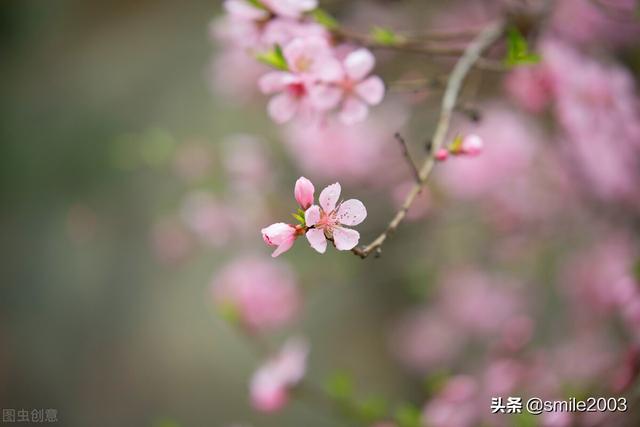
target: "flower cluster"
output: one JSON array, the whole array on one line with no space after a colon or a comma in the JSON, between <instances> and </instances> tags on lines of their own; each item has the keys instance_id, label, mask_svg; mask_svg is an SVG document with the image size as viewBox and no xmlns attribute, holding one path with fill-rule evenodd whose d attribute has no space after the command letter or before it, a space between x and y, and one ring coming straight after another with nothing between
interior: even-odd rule
<instances>
[{"instance_id":1,"label":"flower cluster","mask_svg":"<svg viewBox=\"0 0 640 427\"><path fill-rule=\"evenodd\" d=\"M325 188L319 196L319 205L314 204L315 187L308 179L302 177L297 180L294 191L294 195L300 207L297 214L292 215L298 220L299 224L276 223L262 229L263 239L267 245L277 247L271 256L276 257L290 249L293 245L297 237L305 235L311 246L320 253L325 253L327 246L327 240L331 241L338 250L347 251L352 249L358 244L360 236L358 232L344 226L355 226L363 222L367 215L366 209L363 203L356 199L352 199L344 201L340 201L341 187L339 183L335 183Z\"/></svg>"},{"instance_id":2,"label":"flower cluster","mask_svg":"<svg viewBox=\"0 0 640 427\"><path fill-rule=\"evenodd\" d=\"M264 95L273 95L268 105L268 113L276 123L286 123L294 118L315 119L323 117L331 111L336 111L341 121L349 125L362 121L367 117L370 106L378 105L384 97L385 89L383 81L371 73L375 65L375 58L369 50L348 45L336 45L330 31L312 20L308 14L318 6L316 0L228 0L223 4L227 13L226 19L215 27L216 35L223 40L228 49L244 51L275 69L259 78L258 86ZM253 74L243 71L250 79Z\"/></svg>"}]
</instances>

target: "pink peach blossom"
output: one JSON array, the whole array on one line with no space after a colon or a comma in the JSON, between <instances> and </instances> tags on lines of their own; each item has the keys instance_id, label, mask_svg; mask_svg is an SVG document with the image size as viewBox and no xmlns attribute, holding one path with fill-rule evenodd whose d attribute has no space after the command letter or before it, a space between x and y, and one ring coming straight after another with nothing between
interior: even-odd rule
<instances>
[{"instance_id":1,"label":"pink peach blossom","mask_svg":"<svg viewBox=\"0 0 640 427\"><path fill-rule=\"evenodd\" d=\"M299 18L303 13L308 12L314 9L318 6L318 0L261 0L262 3L270 10L277 15L293 18Z\"/></svg>"},{"instance_id":2,"label":"pink peach blossom","mask_svg":"<svg viewBox=\"0 0 640 427\"><path fill-rule=\"evenodd\" d=\"M274 45L285 46L295 39L314 38L320 38L330 42L331 36L325 27L310 20L297 20L277 17L271 20L262 27L259 44L253 48L260 50L267 50L273 48Z\"/></svg>"},{"instance_id":3,"label":"pink peach blossom","mask_svg":"<svg viewBox=\"0 0 640 427\"><path fill-rule=\"evenodd\" d=\"M314 112L314 106L310 103L309 94L310 85L322 85L329 81L334 81L339 77L341 72L340 65L333 55L327 40L321 37L307 37L295 39L285 46L283 53L288 66L288 71L276 71L268 73L260 79L259 84L261 91L265 94L277 94L269 101L268 112L273 120L281 124L289 121L298 114L309 116Z\"/></svg>"},{"instance_id":4,"label":"pink peach blossom","mask_svg":"<svg viewBox=\"0 0 640 427\"><path fill-rule=\"evenodd\" d=\"M352 250L358 243L360 234L356 231L342 226L354 226L360 224L367 216L366 208L362 202L355 199L339 202L341 188L338 182L325 188L321 193L319 199L320 206L316 205L311 206L305 213L305 221L307 226L312 228L307 231L306 236L311 246L320 253L325 253L327 245L327 239L332 239L337 250Z\"/></svg>"},{"instance_id":5,"label":"pink peach blossom","mask_svg":"<svg viewBox=\"0 0 640 427\"><path fill-rule=\"evenodd\" d=\"M287 264L269 261L253 256L246 256L237 259L216 273L211 283L211 288L216 305L224 310L229 310L246 329L253 332L269 331L280 328L291 322L299 311L301 296L296 284L295 276Z\"/></svg>"},{"instance_id":6,"label":"pink peach blossom","mask_svg":"<svg viewBox=\"0 0 640 427\"><path fill-rule=\"evenodd\" d=\"M361 48L348 54L342 63L343 71L341 77L329 84L319 85L312 87L311 94L315 105L320 109L327 110L340 106L340 112L339 116L342 122L348 125L363 121L368 116L369 106L378 105L384 97L385 89L383 81L377 76L369 76L375 65L375 56L367 49Z\"/></svg>"},{"instance_id":7,"label":"pink peach blossom","mask_svg":"<svg viewBox=\"0 0 640 427\"><path fill-rule=\"evenodd\" d=\"M304 13L315 9L318 5L317 0L260 0L258 5L252 3L246 0L225 0L224 5L226 12L234 18L253 21L260 21L270 19L272 14L290 18L299 18Z\"/></svg>"},{"instance_id":8,"label":"pink peach blossom","mask_svg":"<svg viewBox=\"0 0 640 427\"><path fill-rule=\"evenodd\" d=\"M261 230L264 242L268 245L276 247L276 250L272 253L272 257L276 257L290 249L293 245L298 234L296 228L291 225L283 223L275 223Z\"/></svg>"},{"instance_id":9,"label":"pink peach blossom","mask_svg":"<svg viewBox=\"0 0 640 427\"><path fill-rule=\"evenodd\" d=\"M305 210L309 208L314 202L314 195L315 189L312 183L308 179L304 177L300 177L296 182L294 190L294 195L296 200L302 209Z\"/></svg>"},{"instance_id":10,"label":"pink peach blossom","mask_svg":"<svg viewBox=\"0 0 640 427\"><path fill-rule=\"evenodd\" d=\"M258 7L250 2L245 0L225 0L223 4L225 10L232 18L243 20L254 21L265 20L269 18L269 12L267 9Z\"/></svg>"},{"instance_id":11,"label":"pink peach blossom","mask_svg":"<svg viewBox=\"0 0 640 427\"><path fill-rule=\"evenodd\" d=\"M250 394L252 405L258 410L264 412L275 412L281 409L288 403L290 390L302 380L306 372L306 368L309 346L305 339L295 338L287 341L278 354L261 366L253 375L250 382Z\"/></svg>"}]
</instances>

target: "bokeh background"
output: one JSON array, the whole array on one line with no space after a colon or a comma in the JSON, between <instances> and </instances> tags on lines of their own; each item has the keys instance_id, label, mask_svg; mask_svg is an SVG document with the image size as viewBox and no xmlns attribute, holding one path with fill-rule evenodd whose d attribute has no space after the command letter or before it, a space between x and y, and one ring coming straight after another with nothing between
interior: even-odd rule
<instances>
[{"instance_id":1,"label":"bokeh background","mask_svg":"<svg viewBox=\"0 0 640 427\"><path fill-rule=\"evenodd\" d=\"M252 410L247 397L247 382L259 359L251 344L215 311L209 283L219 270L245 252L267 258L270 251L261 242L259 228L286 217L293 208L292 185L301 173L310 176L318 189L342 177L349 164L326 173L300 160L300 148L284 148L283 135L264 113L265 98L256 97L244 102L217 92L211 64L221 50L211 41L209 24L222 10L217 1L64 1L8 0L0 4L0 236L0 408L57 408L60 426L228 426L236 422L259 426L336 426L343 422L303 401L269 418ZM493 178L509 189L486 205L455 187L461 175L443 176L424 202L423 221L407 223L389 242L381 259L362 261L334 250L321 257L299 242L285 260L304 292L304 312L288 330L267 338L275 344L291 333L304 333L312 343L309 377L320 384L334 371L349 372L362 396L383 396L391 402L409 401L420 406L433 385L427 378L481 371L511 314L536 323L532 347L543 349L584 336L577 326L592 311L567 320L572 309L561 284L565 268L574 254L603 240L632 241L637 238L637 210L628 225L584 206L602 205L602 200L585 202L566 198L575 193L551 149L522 160L529 172L545 164L552 172L535 176L536 190L527 194L528 183L509 188L511 179L525 172L520 167ZM369 208L369 219L360 230L365 240L374 236L391 214L408 175L392 135L402 129L420 159L422 141L435 121L438 93L398 92L378 111L386 126L373 132L382 141L355 153L394 153L383 157L395 165L387 184L368 178L369 170L345 175L344 195L362 199ZM450 334L426 333L398 333L408 312L419 316L443 299L455 306L466 297L465 288L442 298L435 284L464 281L449 275L471 270L499 280L475 288L479 302L470 301L464 312L496 304L499 309L514 302L507 296L483 299L496 282L518 295L511 311L485 332L451 349L432 356L421 344L448 342ZM550 119L542 117L533 130L520 122L510 129L514 107L503 93L500 75L473 76L467 99L479 99L488 116L478 126L461 115L459 127L485 126L485 140L515 141L528 138L546 149L556 141ZM379 2L328 5L332 11L357 26L397 23L418 28L446 7L436 2ZM568 361L586 352L607 352L606 362L596 361L602 376L576 385L585 394L593 381L612 375L634 334L614 320L595 338L587 338L590 346L567 349ZM635 80L640 62L636 43L593 42L599 52L619 62ZM211 225L184 205L204 191L214 196L234 221ZM383 57L380 72L385 78L402 79L420 59ZM248 147L251 152L229 167L235 144ZM448 61L420 67L423 74L448 67ZM451 335L467 335L464 321ZM457 10L472 10L468 2L456 2ZM237 186L238 174L249 183ZM519 200L522 194L539 198ZM299 138L294 128L288 138ZM414 107L413 119L405 112Z\"/></svg>"}]
</instances>

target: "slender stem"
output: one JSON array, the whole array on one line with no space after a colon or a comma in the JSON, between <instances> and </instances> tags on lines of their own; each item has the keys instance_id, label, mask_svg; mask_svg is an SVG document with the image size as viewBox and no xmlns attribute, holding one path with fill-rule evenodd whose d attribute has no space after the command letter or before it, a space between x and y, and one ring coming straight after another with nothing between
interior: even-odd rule
<instances>
[{"instance_id":1,"label":"slender stem","mask_svg":"<svg viewBox=\"0 0 640 427\"><path fill-rule=\"evenodd\" d=\"M430 40L423 40L411 37L400 40L393 44L384 44L377 41L372 37L367 34L363 34L355 31L343 28L333 29L333 34L338 38L352 41L364 47L372 49L387 50L427 55L432 56L453 57L457 57L463 54L465 49L455 46L445 46L432 43L437 43L437 39ZM489 71L503 72L507 69L501 62L486 58L478 58L472 66ZM476 30L473 34L477 34Z\"/></svg>"},{"instance_id":2,"label":"slender stem","mask_svg":"<svg viewBox=\"0 0 640 427\"><path fill-rule=\"evenodd\" d=\"M420 180L419 171L416 166L412 158L405 140L400 134L401 133L396 133L394 136L400 145L404 156L417 182Z\"/></svg>"},{"instance_id":3,"label":"slender stem","mask_svg":"<svg viewBox=\"0 0 640 427\"><path fill-rule=\"evenodd\" d=\"M405 218L409 209L426 184L436 163L435 154L444 145L450 125L452 117L464 80L474 65L480 58L483 52L496 42L504 32L504 22L499 22L487 26L467 47L457 62L448 80L447 85L442 101L440 117L435 130L428 155L419 170L418 181L411 189L399 211L394 216L384 231L369 244L363 247L354 248L351 252L364 259L372 253L380 254L382 246L390 235L395 231Z\"/></svg>"}]
</instances>

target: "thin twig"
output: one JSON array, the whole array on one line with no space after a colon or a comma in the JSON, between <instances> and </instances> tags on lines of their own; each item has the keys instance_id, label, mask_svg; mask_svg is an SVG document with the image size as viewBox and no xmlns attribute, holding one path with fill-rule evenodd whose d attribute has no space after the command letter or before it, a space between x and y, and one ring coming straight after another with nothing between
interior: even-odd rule
<instances>
[{"instance_id":1,"label":"thin twig","mask_svg":"<svg viewBox=\"0 0 640 427\"><path fill-rule=\"evenodd\" d=\"M419 170L417 168L412 158L405 140L400 133L396 133L394 136L400 145L404 156L410 168L413 175L417 182L421 181L420 180Z\"/></svg>"},{"instance_id":2,"label":"thin twig","mask_svg":"<svg viewBox=\"0 0 640 427\"><path fill-rule=\"evenodd\" d=\"M389 236L395 231L406 216L409 209L417 197L422 191L436 163L435 154L444 144L450 125L451 120L464 80L483 52L495 43L502 36L504 29L504 22L498 22L488 26L469 44L457 62L449 78L442 102L440 117L432 139L430 150L419 171L417 183L413 186L400 209L395 215L383 232L369 244L363 247L354 248L352 252L363 259L368 257L371 253L379 254L382 246Z\"/></svg>"},{"instance_id":3,"label":"thin twig","mask_svg":"<svg viewBox=\"0 0 640 427\"><path fill-rule=\"evenodd\" d=\"M376 41L371 36L343 28L333 30L334 35L338 38L353 41L364 47L381 50L387 50L432 56L449 57L458 57L464 53L464 49L459 47L451 46L434 45L427 42L411 38L391 44L383 44ZM474 62L473 67L488 71L501 72L509 70L502 62L487 58L479 58Z\"/></svg>"}]
</instances>

